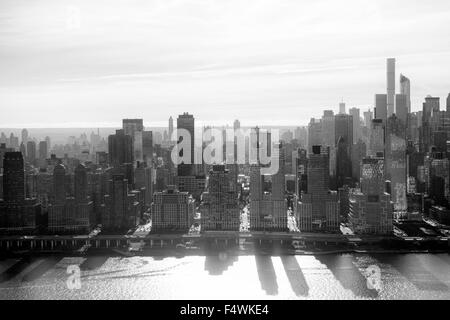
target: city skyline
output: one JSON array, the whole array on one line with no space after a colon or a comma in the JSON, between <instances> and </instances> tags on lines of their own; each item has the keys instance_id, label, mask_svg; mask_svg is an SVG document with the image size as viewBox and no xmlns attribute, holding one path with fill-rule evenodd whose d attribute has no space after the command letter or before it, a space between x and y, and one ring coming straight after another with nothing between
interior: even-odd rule
<instances>
[{"instance_id":1,"label":"city skyline","mask_svg":"<svg viewBox=\"0 0 450 320\"><path fill-rule=\"evenodd\" d=\"M217 125L216 114L221 113L221 122L231 123L237 118L248 126L275 123L279 125L307 125L311 117L317 117L316 108L337 110L340 101L344 100L348 107L373 108L373 93L386 91L384 58L394 56L397 60L396 88L400 72L411 80L411 111L418 111L425 96L430 95L447 99L449 75L441 71L449 68L450 46L446 41L450 35L446 24L450 15L450 6L447 1L434 1L432 5L421 1L408 2L366 1L349 1L346 6L326 0L312 3L304 1L275 6L271 1L230 2L225 4L190 1L152 2L138 5L115 1L106 8L101 2L80 2L76 4L47 0L31 5L15 1L2 3L0 42L2 49L0 85L1 107L14 111L0 123L0 127L119 127L123 117L148 119L150 126L166 126L168 115L176 115L188 110L207 124ZM209 31L204 31L204 24L212 25ZM278 112L281 108L291 116Z\"/></svg>"},{"instance_id":2,"label":"city skyline","mask_svg":"<svg viewBox=\"0 0 450 320\"><path fill-rule=\"evenodd\" d=\"M0 5L0 217L0 300L43 299L188 299L174 308L158 303L166 316L276 315L272 302L235 304L231 299L272 300L326 299L411 300L450 299L450 72L450 2L446 0L221 0L1 0ZM226 299L210 308L189 300Z\"/></svg>"}]
</instances>

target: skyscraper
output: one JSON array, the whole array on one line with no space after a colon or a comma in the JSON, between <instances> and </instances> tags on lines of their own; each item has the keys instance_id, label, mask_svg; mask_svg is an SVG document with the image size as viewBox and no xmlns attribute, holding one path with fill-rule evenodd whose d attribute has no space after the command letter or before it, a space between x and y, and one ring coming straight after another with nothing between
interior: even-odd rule
<instances>
[{"instance_id":1,"label":"skyscraper","mask_svg":"<svg viewBox=\"0 0 450 320\"><path fill-rule=\"evenodd\" d=\"M74 175L74 189L75 201L78 203L83 203L87 201L87 189L88 185L87 176L87 171L86 167L82 164L81 163L75 168Z\"/></svg>"},{"instance_id":2,"label":"skyscraper","mask_svg":"<svg viewBox=\"0 0 450 320\"><path fill-rule=\"evenodd\" d=\"M433 129L433 120L436 119L435 115L439 113L440 109L440 97L435 97L427 96L423 105L422 119L421 134L421 151L425 152L429 152L432 144Z\"/></svg>"},{"instance_id":3,"label":"skyscraper","mask_svg":"<svg viewBox=\"0 0 450 320\"><path fill-rule=\"evenodd\" d=\"M173 123L173 119L172 116L170 116L169 121L169 127L168 125L169 132L168 130L169 137L169 141L172 141L172 136L174 129Z\"/></svg>"},{"instance_id":4,"label":"skyscraper","mask_svg":"<svg viewBox=\"0 0 450 320\"><path fill-rule=\"evenodd\" d=\"M64 204L66 200L66 168L61 164L59 164L55 166L53 173L53 177L54 199L54 203L59 205L60 204Z\"/></svg>"},{"instance_id":5,"label":"skyscraper","mask_svg":"<svg viewBox=\"0 0 450 320\"><path fill-rule=\"evenodd\" d=\"M371 125L371 123L373 119L373 112L369 109L368 111L364 112L364 124L366 127L370 127Z\"/></svg>"},{"instance_id":6,"label":"skyscraper","mask_svg":"<svg viewBox=\"0 0 450 320\"><path fill-rule=\"evenodd\" d=\"M240 227L240 210L238 202L238 198L235 186L236 184L235 175L223 165L213 165L208 176L207 189L202 196L202 203L200 208L201 212L201 221L202 231L218 231L222 230L235 231L239 231Z\"/></svg>"},{"instance_id":7,"label":"skyscraper","mask_svg":"<svg viewBox=\"0 0 450 320\"><path fill-rule=\"evenodd\" d=\"M376 94L375 97L375 117L376 119L380 119L382 120L385 125L388 117L387 96L386 94Z\"/></svg>"},{"instance_id":8,"label":"skyscraper","mask_svg":"<svg viewBox=\"0 0 450 320\"><path fill-rule=\"evenodd\" d=\"M141 214L141 205L138 197L137 199L136 194L128 192L128 182L124 175L120 174L113 174L111 180L109 180L108 192L104 200L105 204L102 208L102 212L101 216L102 224L106 229L124 230L136 226Z\"/></svg>"},{"instance_id":9,"label":"skyscraper","mask_svg":"<svg viewBox=\"0 0 450 320\"><path fill-rule=\"evenodd\" d=\"M372 157L384 157L385 151L385 125L381 119L373 119L371 123L370 136L370 141L368 155Z\"/></svg>"},{"instance_id":10,"label":"skyscraper","mask_svg":"<svg viewBox=\"0 0 450 320\"><path fill-rule=\"evenodd\" d=\"M321 145L323 141L323 135L322 131L323 127L320 119L316 119L312 118L308 126L308 151L311 152L314 145Z\"/></svg>"},{"instance_id":11,"label":"skyscraper","mask_svg":"<svg viewBox=\"0 0 450 320\"><path fill-rule=\"evenodd\" d=\"M351 229L357 234L391 234L393 229L392 220L392 203L390 200L390 195L385 192L384 160L381 158L367 158L362 161L361 172L361 188L352 190L349 197L349 221Z\"/></svg>"},{"instance_id":12,"label":"skyscraper","mask_svg":"<svg viewBox=\"0 0 450 320\"><path fill-rule=\"evenodd\" d=\"M142 139L144 128L143 123L143 119L123 119L123 130L125 135L129 135L132 139L133 147L133 159L137 161L143 161L143 137Z\"/></svg>"},{"instance_id":13,"label":"skyscraper","mask_svg":"<svg viewBox=\"0 0 450 320\"><path fill-rule=\"evenodd\" d=\"M397 94L395 97L395 104L396 110L395 115L401 120L406 127L408 123L408 96L404 94Z\"/></svg>"},{"instance_id":14,"label":"skyscraper","mask_svg":"<svg viewBox=\"0 0 450 320\"><path fill-rule=\"evenodd\" d=\"M41 206L35 199L25 198L25 181L24 160L21 152L6 152L4 156L3 189L3 201L0 199L0 229L7 230L12 230L16 233L27 232L31 232L35 230L38 224L38 218L41 212Z\"/></svg>"},{"instance_id":15,"label":"skyscraper","mask_svg":"<svg viewBox=\"0 0 450 320\"><path fill-rule=\"evenodd\" d=\"M241 125L239 120L237 119L236 119L233 124L233 128L235 131L239 129L240 129Z\"/></svg>"},{"instance_id":16,"label":"skyscraper","mask_svg":"<svg viewBox=\"0 0 450 320\"><path fill-rule=\"evenodd\" d=\"M394 209L397 211L406 211L407 207L406 198L407 175L406 156L406 127L403 121L399 119L395 114L388 119L386 130L386 145L385 160L386 164L385 169L385 173L387 177L391 182L391 198L394 204Z\"/></svg>"},{"instance_id":17,"label":"skyscraper","mask_svg":"<svg viewBox=\"0 0 450 320\"><path fill-rule=\"evenodd\" d=\"M449 92L446 102L446 108L447 112L450 112L450 94Z\"/></svg>"},{"instance_id":18,"label":"skyscraper","mask_svg":"<svg viewBox=\"0 0 450 320\"><path fill-rule=\"evenodd\" d=\"M287 203L285 198L284 167L284 156L282 152L282 145L278 142L273 149L274 153L270 161L277 161L279 170L275 174L271 175L272 187L271 192L264 191L264 176L261 172L261 164L256 164L251 166L250 179L250 228L253 230L278 230L283 231L287 229Z\"/></svg>"},{"instance_id":19,"label":"skyscraper","mask_svg":"<svg viewBox=\"0 0 450 320\"><path fill-rule=\"evenodd\" d=\"M28 131L27 129L23 129L21 132L21 136L22 140L21 142L25 145L27 144L28 140Z\"/></svg>"},{"instance_id":20,"label":"skyscraper","mask_svg":"<svg viewBox=\"0 0 450 320\"><path fill-rule=\"evenodd\" d=\"M195 159L194 155L195 151L195 120L193 116L188 113L182 113L184 114L178 116L177 121L177 130L179 129L183 129L185 130L189 133L190 137L190 146L191 160L190 164L194 164L195 163L194 159ZM182 137L179 132L177 134L178 138L178 142L180 142Z\"/></svg>"},{"instance_id":21,"label":"skyscraper","mask_svg":"<svg viewBox=\"0 0 450 320\"><path fill-rule=\"evenodd\" d=\"M400 74L400 92L401 94L406 96L406 105L408 115L410 112L411 114L411 105L410 86L410 81L407 77L402 74Z\"/></svg>"},{"instance_id":22,"label":"skyscraper","mask_svg":"<svg viewBox=\"0 0 450 320\"><path fill-rule=\"evenodd\" d=\"M315 145L321 145L325 148L329 147L330 152L329 156L330 164L330 174L335 175L336 164L336 160L335 129L335 119L334 112L330 110L325 110L321 121L322 125L322 142Z\"/></svg>"},{"instance_id":23,"label":"skyscraper","mask_svg":"<svg viewBox=\"0 0 450 320\"><path fill-rule=\"evenodd\" d=\"M34 141L30 140L27 143L27 161L32 164L33 164L36 159L36 144Z\"/></svg>"},{"instance_id":24,"label":"skyscraper","mask_svg":"<svg viewBox=\"0 0 450 320\"><path fill-rule=\"evenodd\" d=\"M352 175L352 166L351 159L352 155L353 139L353 116L344 114L340 114L335 116L335 132L336 154L336 175L338 187L342 187L345 183L346 180L351 179Z\"/></svg>"},{"instance_id":25,"label":"skyscraper","mask_svg":"<svg viewBox=\"0 0 450 320\"><path fill-rule=\"evenodd\" d=\"M349 114L353 117L353 143L357 143L362 137L361 126L360 113L360 109L356 108L352 108L349 110Z\"/></svg>"},{"instance_id":26,"label":"skyscraper","mask_svg":"<svg viewBox=\"0 0 450 320\"><path fill-rule=\"evenodd\" d=\"M153 132L151 131L143 131L142 133L142 137L143 157L143 161L147 163L148 166L152 165L153 157Z\"/></svg>"},{"instance_id":27,"label":"skyscraper","mask_svg":"<svg viewBox=\"0 0 450 320\"><path fill-rule=\"evenodd\" d=\"M144 204L148 207L150 207L152 201L153 191L153 182L152 167L147 166L143 163L138 163L134 173L135 184L135 188L143 192L144 198Z\"/></svg>"},{"instance_id":28,"label":"skyscraper","mask_svg":"<svg viewBox=\"0 0 450 320\"><path fill-rule=\"evenodd\" d=\"M342 103L339 103L339 114L346 114L346 104L344 102L340 102Z\"/></svg>"},{"instance_id":29,"label":"skyscraper","mask_svg":"<svg viewBox=\"0 0 450 320\"><path fill-rule=\"evenodd\" d=\"M153 202L151 206L152 218L152 232L167 231L179 231L186 232L189 230L195 214L195 202L187 192L181 192L175 189L175 186L168 186L167 190L155 193Z\"/></svg>"},{"instance_id":30,"label":"skyscraper","mask_svg":"<svg viewBox=\"0 0 450 320\"><path fill-rule=\"evenodd\" d=\"M40 141L39 144L39 158L40 160L44 160L47 159L48 152L48 148L47 141Z\"/></svg>"},{"instance_id":31,"label":"skyscraper","mask_svg":"<svg viewBox=\"0 0 450 320\"><path fill-rule=\"evenodd\" d=\"M388 59L387 60L387 117L389 117L393 114L395 113L395 65L396 61L394 58L390 58Z\"/></svg>"},{"instance_id":32,"label":"skyscraper","mask_svg":"<svg viewBox=\"0 0 450 320\"><path fill-rule=\"evenodd\" d=\"M25 199L25 182L24 161L23 156L21 152L6 152L4 156L3 166L4 170L3 177L3 198L7 205L22 205Z\"/></svg>"},{"instance_id":33,"label":"skyscraper","mask_svg":"<svg viewBox=\"0 0 450 320\"><path fill-rule=\"evenodd\" d=\"M108 144L110 163L113 166L119 166L125 163L133 163L133 141L131 136L125 134L123 129L121 130L116 130L116 134L108 136Z\"/></svg>"},{"instance_id":34,"label":"skyscraper","mask_svg":"<svg viewBox=\"0 0 450 320\"><path fill-rule=\"evenodd\" d=\"M322 128L321 129L322 137L322 141L320 145L333 148L335 147L335 121L334 112L330 110L325 110L321 121ZM319 145L317 144L312 144L315 145Z\"/></svg>"},{"instance_id":35,"label":"skyscraper","mask_svg":"<svg viewBox=\"0 0 450 320\"><path fill-rule=\"evenodd\" d=\"M300 230L305 232L322 231L337 231L339 227L339 218L338 197L337 192L329 191L329 150L319 146L313 146L311 155L309 155L307 167L307 192L303 193L300 201L294 203L294 209Z\"/></svg>"}]
</instances>

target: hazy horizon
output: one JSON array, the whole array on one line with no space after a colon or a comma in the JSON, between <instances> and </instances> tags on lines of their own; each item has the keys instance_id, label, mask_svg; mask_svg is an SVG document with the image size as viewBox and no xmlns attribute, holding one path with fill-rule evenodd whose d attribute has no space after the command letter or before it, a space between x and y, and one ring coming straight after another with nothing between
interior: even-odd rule
<instances>
[{"instance_id":1,"label":"hazy horizon","mask_svg":"<svg viewBox=\"0 0 450 320\"><path fill-rule=\"evenodd\" d=\"M386 92L386 57L397 58L396 86L398 91L400 72L411 80L412 111L418 111L426 95L440 96L443 107L450 88L450 60L450 2L446 0L425 1L349 0L344 3L330 0L304 1L246 0L242 1L176 0L131 1L117 0L76 1L56 0L5 0L0 3L0 92L1 128L75 128L120 127L122 118L141 118L150 126L167 126L167 118L186 112L193 113L198 124L231 125L234 119L239 119L243 125L307 125L311 117L320 118L325 108L337 112L339 101L344 100L348 107L373 108L374 94Z\"/></svg>"}]
</instances>

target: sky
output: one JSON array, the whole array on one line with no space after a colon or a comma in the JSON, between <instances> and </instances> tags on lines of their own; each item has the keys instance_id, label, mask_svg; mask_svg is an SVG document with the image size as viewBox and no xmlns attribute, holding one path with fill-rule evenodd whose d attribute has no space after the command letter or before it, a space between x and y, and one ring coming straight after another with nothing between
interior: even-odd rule
<instances>
[{"instance_id":1,"label":"sky","mask_svg":"<svg viewBox=\"0 0 450 320\"><path fill-rule=\"evenodd\" d=\"M186 112L194 114L197 123L216 125L232 124L234 119L239 119L243 125L306 125L312 117L320 118L325 108L337 111L339 102L345 101L348 107L373 108L374 94L386 92L386 58L397 58L397 83L401 72L411 79L412 109L419 110L426 95L441 96L441 106L445 109L445 100L450 90L450 1L446 0L310 0L32 0L0 0L0 127L54 127L97 127L120 126L121 118L143 118L146 126L167 126L167 118Z\"/></svg>"}]
</instances>

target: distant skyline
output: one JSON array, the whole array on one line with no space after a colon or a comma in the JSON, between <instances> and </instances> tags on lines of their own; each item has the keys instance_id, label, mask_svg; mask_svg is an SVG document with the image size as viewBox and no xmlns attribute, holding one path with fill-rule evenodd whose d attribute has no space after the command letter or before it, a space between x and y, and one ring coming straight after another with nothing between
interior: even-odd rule
<instances>
[{"instance_id":1,"label":"distant skyline","mask_svg":"<svg viewBox=\"0 0 450 320\"><path fill-rule=\"evenodd\" d=\"M0 7L0 128L121 127L121 118L143 118L146 125L154 127L168 126L168 118L186 112L194 114L197 125L230 125L238 118L243 126L260 125L306 125L312 117L319 118L327 108L337 112L340 100L344 100L349 108L373 109L374 94L386 92L386 58L396 58L396 84L398 93L400 72L411 80L412 111L419 111L426 95L439 96L443 110L450 87L450 2L446 0L421 1L417 0L348 0L344 1L264 0L160 0L156 1L94 0L67 1L63 0L1 0Z\"/></svg>"}]
</instances>

